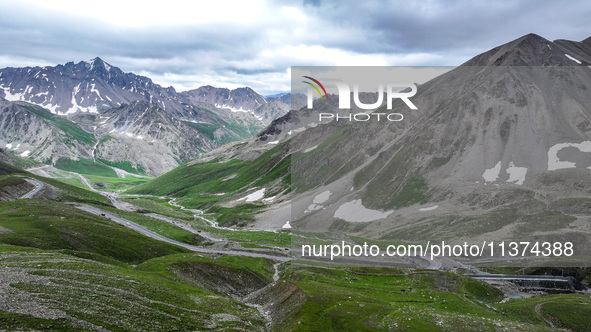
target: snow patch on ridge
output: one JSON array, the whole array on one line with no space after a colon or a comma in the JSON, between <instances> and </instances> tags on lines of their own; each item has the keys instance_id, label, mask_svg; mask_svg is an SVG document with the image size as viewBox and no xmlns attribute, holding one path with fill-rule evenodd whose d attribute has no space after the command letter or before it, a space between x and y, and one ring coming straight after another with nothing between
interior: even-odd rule
<instances>
[{"instance_id":1,"label":"snow patch on ridge","mask_svg":"<svg viewBox=\"0 0 591 332\"><path fill-rule=\"evenodd\" d=\"M483 179L484 177L485 182L493 182L497 180L500 172L501 170L501 161L499 161L493 168L487 169L486 169L482 175Z\"/></svg>"},{"instance_id":2,"label":"snow patch on ridge","mask_svg":"<svg viewBox=\"0 0 591 332\"><path fill-rule=\"evenodd\" d=\"M577 59L573 57L568 54L565 54L566 57L571 60L579 64L582 64L582 62Z\"/></svg>"},{"instance_id":3,"label":"snow patch on ridge","mask_svg":"<svg viewBox=\"0 0 591 332\"><path fill-rule=\"evenodd\" d=\"M214 104L215 107L221 109L228 109L232 112L234 113L238 112L245 113L249 113L259 120L260 120L264 119L260 116L254 113L254 110L248 109L244 110L242 106L239 108L235 108L225 104L220 105L216 103L217 104ZM232 100L232 99L233 98L229 99Z\"/></svg>"},{"instance_id":4,"label":"snow patch on ridge","mask_svg":"<svg viewBox=\"0 0 591 332\"><path fill-rule=\"evenodd\" d=\"M314 150L319 146L317 145L314 146L306 149L302 152L306 153L310 152Z\"/></svg>"},{"instance_id":5,"label":"snow patch on ridge","mask_svg":"<svg viewBox=\"0 0 591 332\"><path fill-rule=\"evenodd\" d=\"M315 196L311 205L310 204L304 212L305 213L307 213L318 210L323 209L323 207L321 204L325 203L329 199L332 194L331 190L327 190Z\"/></svg>"},{"instance_id":6,"label":"snow patch on ridge","mask_svg":"<svg viewBox=\"0 0 591 332\"><path fill-rule=\"evenodd\" d=\"M5 94L4 99L8 100L9 101L25 101L24 97L24 93L14 93L14 94L10 92L10 87L2 87L4 86L0 87L3 89Z\"/></svg>"},{"instance_id":7,"label":"snow patch on ridge","mask_svg":"<svg viewBox=\"0 0 591 332\"><path fill-rule=\"evenodd\" d=\"M357 199L343 204L335 211L334 216L336 218L342 219L349 222L368 222L377 220L382 219L387 217L394 212L394 210L386 211L382 211L369 209L363 206L361 199Z\"/></svg>"},{"instance_id":8,"label":"snow patch on ridge","mask_svg":"<svg viewBox=\"0 0 591 332\"><path fill-rule=\"evenodd\" d=\"M262 188L262 189L256 191L238 200L239 201L245 200L247 202L253 202L262 199L266 190L266 188Z\"/></svg>"},{"instance_id":9,"label":"snow patch on ridge","mask_svg":"<svg viewBox=\"0 0 591 332\"><path fill-rule=\"evenodd\" d=\"M438 205L434 205L434 206L424 208L420 208L419 211L423 212L430 211L434 210L438 208Z\"/></svg>"},{"instance_id":10,"label":"snow patch on ridge","mask_svg":"<svg viewBox=\"0 0 591 332\"><path fill-rule=\"evenodd\" d=\"M522 185L525 180L526 174L528 170L526 167L516 167L513 162L509 162L509 166L506 170L506 171L509 175L509 179L505 182L509 182L514 183L518 185Z\"/></svg>"},{"instance_id":11,"label":"snow patch on ridge","mask_svg":"<svg viewBox=\"0 0 591 332\"><path fill-rule=\"evenodd\" d=\"M55 105L51 103L48 99L49 92L40 92L31 96L38 97L45 96L45 100L44 103L33 102L25 97L25 93L11 93L9 87L0 86L0 89L4 90L5 95L5 99L9 101L25 101L30 103L47 109L54 114L58 114L57 107L58 109L59 105ZM32 90L32 86L28 86L25 91L29 90L29 95Z\"/></svg>"},{"instance_id":12,"label":"snow patch on ridge","mask_svg":"<svg viewBox=\"0 0 591 332\"><path fill-rule=\"evenodd\" d=\"M575 162L563 161L558 157L558 152L562 149L568 147L575 147L580 151L584 153L591 153L591 141L584 141L580 143L560 143L553 146L549 149L548 154L548 169L549 171L568 168L575 168L576 166Z\"/></svg>"},{"instance_id":13,"label":"snow patch on ridge","mask_svg":"<svg viewBox=\"0 0 591 332\"><path fill-rule=\"evenodd\" d=\"M71 102L72 106L65 112L59 112L56 114L60 115L64 115L73 114L79 111L81 112L94 113L98 113L97 107L95 106L84 107L79 105L76 100L76 96L80 90L80 82L74 89L72 93L72 97Z\"/></svg>"},{"instance_id":14,"label":"snow patch on ridge","mask_svg":"<svg viewBox=\"0 0 591 332\"><path fill-rule=\"evenodd\" d=\"M332 191L331 193L330 189L319 194L314 198L313 203L317 204L321 204L327 202L331 195L332 195Z\"/></svg>"}]
</instances>

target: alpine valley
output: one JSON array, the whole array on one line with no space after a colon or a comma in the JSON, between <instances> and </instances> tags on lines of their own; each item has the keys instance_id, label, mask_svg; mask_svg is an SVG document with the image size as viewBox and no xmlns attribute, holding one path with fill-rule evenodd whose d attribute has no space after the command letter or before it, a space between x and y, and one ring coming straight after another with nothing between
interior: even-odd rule
<instances>
[{"instance_id":1,"label":"alpine valley","mask_svg":"<svg viewBox=\"0 0 591 332\"><path fill-rule=\"evenodd\" d=\"M153 83L150 79L122 71L98 58L56 67L0 68L0 330L15 331L581 331L591 331L590 263L591 209L591 41L549 40L532 33L487 51L419 86L412 100L419 110L410 110L403 101L395 102L391 111L384 105L365 113L403 113L404 121L318 121L317 112L337 113L338 95L313 100L314 110L308 110L306 96L292 93L265 98L249 88L227 89L206 86L182 92ZM532 252L512 258L490 255L429 259L428 253L375 259L344 259L331 262L304 254L300 245L375 245L383 251L389 245L415 245L430 240L451 243L495 241L574 242L573 255L545 259ZM359 97L365 104L373 103L378 95L366 92Z\"/></svg>"}]
</instances>

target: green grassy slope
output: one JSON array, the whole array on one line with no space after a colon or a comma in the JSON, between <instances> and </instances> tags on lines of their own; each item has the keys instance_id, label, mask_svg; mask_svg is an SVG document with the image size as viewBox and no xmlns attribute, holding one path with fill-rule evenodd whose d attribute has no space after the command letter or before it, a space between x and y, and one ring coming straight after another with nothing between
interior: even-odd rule
<instances>
[{"instance_id":1,"label":"green grassy slope","mask_svg":"<svg viewBox=\"0 0 591 332\"><path fill-rule=\"evenodd\" d=\"M198 208L219 200L220 196L213 196L217 193L238 193L255 187L264 186L272 182L281 180L288 176L287 171L291 160L286 151L286 143L282 143L260 156L252 162L246 162L238 160L232 160L225 163L221 163L215 160L210 162L193 164L187 163L147 183L137 186L125 193L132 194L145 194L159 196L170 196L186 198L186 206ZM289 188L289 181L284 181L281 186L284 191Z\"/></svg>"},{"instance_id":2,"label":"green grassy slope","mask_svg":"<svg viewBox=\"0 0 591 332\"><path fill-rule=\"evenodd\" d=\"M111 205L105 197L101 195L79 187L65 183L61 181L32 174L18 167L0 161L0 176L4 175L20 175L35 178L57 189L57 192L52 199L59 201L77 202L86 203L104 206L109 206ZM23 179L16 178L13 176L5 178L4 186L15 185L22 183Z\"/></svg>"},{"instance_id":3,"label":"green grassy slope","mask_svg":"<svg viewBox=\"0 0 591 332\"><path fill-rule=\"evenodd\" d=\"M9 164L5 162L1 161L0 162L0 175L21 174L27 173L23 170L24 169Z\"/></svg>"},{"instance_id":4,"label":"green grassy slope","mask_svg":"<svg viewBox=\"0 0 591 332\"><path fill-rule=\"evenodd\" d=\"M178 247L170 245L142 236L135 232L114 223L107 219L90 214L65 204L53 201L43 200L18 200L10 202L0 202L0 225L12 232L0 235L0 243L50 250L65 249L70 250L83 251L111 258L123 262L137 264L151 258L185 251Z\"/></svg>"},{"instance_id":5,"label":"green grassy slope","mask_svg":"<svg viewBox=\"0 0 591 332\"><path fill-rule=\"evenodd\" d=\"M101 195L92 191L62 182L56 179L47 178L28 173L27 176L37 179L58 189L58 196L53 199L62 202L77 202L103 206L112 206L108 199Z\"/></svg>"},{"instance_id":6,"label":"green grassy slope","mask_svg":"<svg viewBox=\"0 0 591 332\"><path fill-rule=\"evenodd\" d=\"M118 168L134 174L145 175L145 169L140 165L139 164L134 166L128 161L120 162L116 162L110 161L103 159L98 159L100 162L106 165Z\"/></svg>"},{"instance_id":7,"label":"green grassy slope","mask_svg":"<svg viewBox=\"0 0 591 332\"><path fill-rule=\"evenodd\" d=\"M7 151L0 148L0 162L4 162L19 168L23 168L28 166L41 165L38 161L20 156L14 153L14 151Z\"/></svg>"},{"instance_id":8,"label":"green grassy slope","mask_svg":"<svg viewBox=\"0 0 591 332\"><path fill-rule=\"evenodd\" d=\"M86 178L95 184L95 189L103 191L115 191L130 188L142 183L149 182L150 178L139 177L135 177L131 176L123 178L115 177L109 177L94 175L85 175ZM87 188L85 184L84 187Z\"/></svg>"},{"instance_id":9,"label":"green grassy slope","mask_svg":"<svg viewBox=\"0 0 591 332\"><path fill-rule=\"evenodd\" d=\"M50 308L63 314L57 318L47 314L48 309L27 314L12 312L8 309L0 312L0 326L5 329L17 330L70 331L94 331L98 325L112 331L172 331L235 330L262 331L265 321L256 309L217 293L204 290L183 280L168 269L167 265L182 264L183 255L172 255L161 258L163 269L149 269L127 265L106 264L93 260L53 251L43 251L0 245L0 255L8 257L0 261L0 266L5 275L21 276L23 272L18 272L23 268L29 269L23 277L15 278L11 288L27 295L23 304L37 308ZM188 254L185 260L195 255Z\"/></svg>"},{"instance_id":10,"label":"green grassy slope","mask_svg":"<svg viewBox=\"0 0 591 332\"><path fill-rule=\"evenodd\" d=\"M573 331L591 331L591 299L589 296L569 294L567 295L551 295L535 298L513 300L501 305L500 308L510 317L535 324L546 324L550 323L559 328L567 329Z\"/></svg>"},{"instance_id":11,"label":"green grassy slope","mask_svg":"<svg viewBox=\"0 0 591 332\"><path fill-rule=\"evenodd\" d=\"M78 173L83 174L95 175L109 177L117 177L117 173L113 169L109 167L99 163L93 160L88 159L84 159L74 160L66 158L61 157L55 162L54 167L59 169Z\"/></svg>"},{"instance_id":12,"label":"green grassy slope","mask_svg":"<svg viewBox=\"0 0 591 332\"><path fill-rule=\"evenodd\" d=\"M549 325L543 322L508 314L496 308L503 296L500 291L485 284L457 274L436 271L380 268L322 268L293 264L286 269L282 279L296 285L305 296L296 309L289 312L285 320L274 327L275 331L475 331L552 331ZM565 308L573 308L576 304L565 302ZM590 322L588 317L582 319L584 325Z\"/></svg>"}]
</instances>

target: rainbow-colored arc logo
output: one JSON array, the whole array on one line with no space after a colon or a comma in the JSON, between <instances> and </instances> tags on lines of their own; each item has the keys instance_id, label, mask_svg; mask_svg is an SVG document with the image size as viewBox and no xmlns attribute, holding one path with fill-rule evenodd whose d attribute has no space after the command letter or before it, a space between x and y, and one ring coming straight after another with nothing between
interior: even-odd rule
<instances>
[{"instance_id":1,"label":"rainbow-colored arc logo","mask_svg":"<svg viewBox=\"0 0 591 332\"><path fill-rule=\"evenodd\" d=\"M328 100L328 96L324 87L319 81L311 77L307 76L303 76L303 77L313 81L315 83L321 88L324 93L324 97ZM302 81L305 83L313 87L318 93L321 99L323 96L321 92L320 92L319 88L310 82L306 81Z\"/></svg>"}]
</instances>

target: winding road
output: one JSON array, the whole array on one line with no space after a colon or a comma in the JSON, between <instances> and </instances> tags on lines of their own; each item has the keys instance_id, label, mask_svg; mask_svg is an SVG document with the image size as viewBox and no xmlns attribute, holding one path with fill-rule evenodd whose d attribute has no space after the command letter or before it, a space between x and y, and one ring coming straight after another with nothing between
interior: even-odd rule
<instances>
[{"instance_id":1,"label":"winding road","mask_svg":"<svg viewBox=\"0 0 591 332\"><path fill-rule=\"evenodd\" d=\"M245 251L233 249L217 249L192 245L174 240L157 233L141 225L104 210L92 206L81 204L71 204L72 206L84 211L107 218L112 221L122 225L148 237L171 244L180 246L192 251L197 252L238 256L265 258L281 262L293 260L301 260L339 264L336 262L328 262L324 260L315 259L311 257L303 257L298 249L292 248L286 248L285 252L277 252L277 255L269 253L255 252L251 250ZM409 257L407 262L398 261L394 262L375 261L368 259L361 261L357 259L349 260L345 259L340 261L340 264L366 265L369 266L392 266L407 267L411 261L416 267L436 270L441 269L442 265L440 261L436 260L432 260L427 257L418 256ZM146 215L161 220L174 225L189 232L199 235L213 242L223 241L203 231L196 230L185 224L164 216L154 213ZM124 211L132 211L123 205L115 196L110 193L103 192L95 189L87 178L82 175L77 174L85 185L92 191L100 194L107 198L116 209ZM214 227L226 230L239 231L244 231L231 228L219 226L215 221L209 220L202 216L196 215ZM181 205L173 204L179 207Z\"/></svg>"},{"instance_id":2,"label":"winding road","mask_svg":"<svg viewBox=\"0 0 591 332\"><path fill-rule=\"evenodd\" d=\"M44 188L45 184L42 182L36 179L26 177L22 177L24 180L33 185L35 187L21 197L21 199L30 199L40 191Z\"/></svg>"},{"instance_id":3,"label":"winding road","mask_svg":"<svg viewBox=\"0 0 591 332\"><path fill-rule=\"evenodd\" d=\"M224 239L217 238L208 233L204 231L194 229L188 225L182 222L177 221L161 215L154 213L150 213L146 215L159 220L167 222L180 228L191 233L196 234L204 238L209 241L214 242L220 242Z\"/></svg>"},{"instance_id":4,"label":"winding road","mask_svg":"<svg viewBox=\"0 0 591 332\"><path fill-rule=\"evenodd\" d=\"M72 206L84 211L94 214L98 216L102 216L116 223L120 224L141 234L157 240L171 244L177 245L195 252L199 252L228 255L239 256L244 256L265 258L277 261L288 261L293 259L291 257L261 253L249 252L227 249L218 249L196 246L180 242L166 237L150 230L143 226L104 210L95 207L82 204L72 204Z\"/></svg>"}]
</instances>

